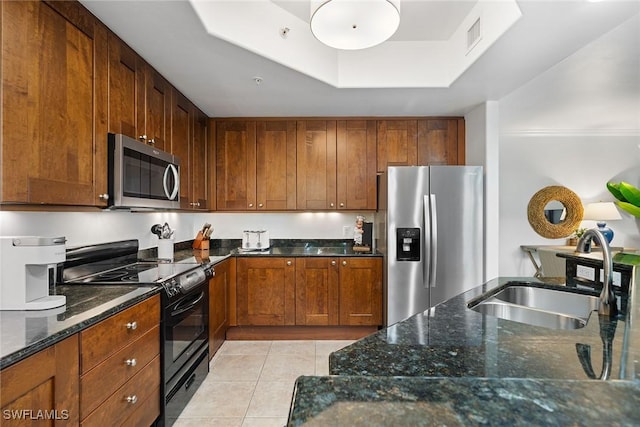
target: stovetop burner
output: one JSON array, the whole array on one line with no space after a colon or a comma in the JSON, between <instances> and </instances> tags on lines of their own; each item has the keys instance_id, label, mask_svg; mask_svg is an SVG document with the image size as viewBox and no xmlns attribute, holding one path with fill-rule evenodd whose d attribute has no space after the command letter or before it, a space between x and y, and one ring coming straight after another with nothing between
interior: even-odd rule
<instances>
[{"instance_id":1,"label":"stovetop burner","mask_svg":"<svg viewBox=\"0 0 640 427\"><path fill-rule=\"evenodd\" d=\"M201 268L204 266L194 258L174 263L154 262L148 261L136 262L123 266L102 264L103 271L67 280L64 281L70 284L116 284L139 283L160 283L179 275L195 269Z\"/></svg>"}]
</instances>

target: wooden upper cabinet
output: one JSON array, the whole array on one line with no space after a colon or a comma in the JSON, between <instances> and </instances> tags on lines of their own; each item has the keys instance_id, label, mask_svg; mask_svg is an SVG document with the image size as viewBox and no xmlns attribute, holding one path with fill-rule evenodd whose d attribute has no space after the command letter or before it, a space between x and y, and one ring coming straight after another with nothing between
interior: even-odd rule
<instances>
[{"instance_id":1,"label":"wooden upper cabinet","mask_svg":"<svg viewBox=\"0 0 640 427\"><path fill-rule=\"evenodd\" d=\"M423 118L414 120L377 120L377 172L384 172L388 166L465 165L465 127L463 118Z\"/></svg>"},{"instance_id":2,"label":"wooden upper cabinet","mask_svg":"<svg viewBox=\"0 0 640 427\"><path fill-rule=\"evenodd\" d=\"M169 134L171 111L171 85L160 74L147 64L145 64L144 69L144 108L139 110L138 119L138 139L164 151L170 151Z\"/></svg>"},{"instance_id":3,"label":"wooden upper cabinet","mask_svg":"<svg viewBox=\"0 0 640 427\"><path fill-rule=\"evenodd\" d=\"M377 208L376 201L377 197L376 164L376 122L372 120L338 120L337 125L337 195L338 209L346 209L353 210L358 209L373 210Z\"/></svg>"},{"instance_id":4,"label":"wooden upper cabinet","mask_svg":"<svg viewBox=\"0 0 640 427\"><path fill-rule=\"evenodd\" d=\"M417 120L377 120L377 172L384 172L388 166L412 166L417 165Z\"/></svg>"},{"instance_id":5,"label":"wooden upper cabinet","mask_svg":"<svg viewBox=\"0 0 640 427\"><path fill-rule=\"evenodd\" d=\"M419 165L464 165L465 159L465 144L464 123L464 119L448 119L432 119L418 120L417 155Z\"/></svg>"},{"instance_id":6,"label":"wooden upper cabinet","mask_svg":"<svg viewBox=\"0 0 640 427\"><path fill-rule=\"evenodd\" d=\"M208 204L208 117L201 111L194 107L193 116L193 126L190 155L191 155L191 162L190 166L191 174L191 200L189 208L196 210L208 210Z\"/></svg>"},{"instance_id":7,"label":"wooden upper cabinet","mask_svg":"<svg viewBox=\"0 0 640 427\"><path fill-rule=\"evenodd\" d=\"M187 210L190 206L191 201L190 194L190 176L191 171L190 166L190 143L192 123L192 115L190 102L184 96L174 89L172 92L171 115L171 153L180 158L180 207Z\"/></svg>"},{"instance_id":8,"label":"wooden upper cabinet","mask_svg":"<svg viewBox=\"0 0 640 427\"><path fill-rule=\"evenodd\" d=\"M221 121L216 124L216 182L217 210L256 210L256 121Z\"/></svg>"},{"instance_id":9,"label":"wooden upper cabinet","mask_svg":"<svg viewBox=\"0 0 640 427\"><path fill-rule=\"evenodd\" d=\"M3 106L1 138L2 161L1 170L0 201L4 203L19 203L103 206L107 203L99 199L100 194L106 193L106 128L103 121L104 113L101 107L106 100L106 90L101 81L107 68L106 27L100 25L90 13L78 3L59 2L3 1L0 5L1 23L1 89Z\"/></svg>"},{"instance_id":10,"label":"wooden upper cabinet","mask_svg":"<svg viewBox=\"0 0 640 427\"><path fill-rule=\"evenodd\" d=\"M257 121L256 126L256 197L258 210L296 210L296 121Z\"/></svg>"},{"instance_id":11,"label":"wooden upper cabinet","mask_svg":"<svg viewBox=\"0 0 640 427\"><path fill-rule=\"evenodd\" d=\"M336 120L307 120L297 122L297 198L296 205L298 210L316 210L337 209L336 194L337 177L336 148Z\"/></svg>"},{"instance_id":12,"label":"wooden upper cabinet","mask_svg":"<svg viewBox=\"0 0 640 427\"><path fill-rule=\"evenodd\" d=\"M143 134L138 131L139 115L144 116L145 77L142 59L127 45L113 33L108 34L109 69L108 77L109 87L108 120L109 132L126 135L137 140Z\"/></svg>"}]
</instances>

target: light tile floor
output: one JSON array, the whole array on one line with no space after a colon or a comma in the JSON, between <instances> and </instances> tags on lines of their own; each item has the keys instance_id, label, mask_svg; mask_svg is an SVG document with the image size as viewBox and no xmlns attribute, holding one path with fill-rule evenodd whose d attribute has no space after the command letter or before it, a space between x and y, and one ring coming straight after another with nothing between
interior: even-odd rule
<instances>
[{"instance_id":1,"label":"light tile floor","mask_svg":"<svg viewBox=\"0 0 640 427\"><path fill-rule=\"evenodd\" d=\"M310 341L226 341L211 361L209 374L180 416L174 426L179 427L203 426L246 427L280 427L286 425L295 379L301 375L328 375L328 357L330 353L352 343L354 341Z\"/></svg>"}]
</instances>

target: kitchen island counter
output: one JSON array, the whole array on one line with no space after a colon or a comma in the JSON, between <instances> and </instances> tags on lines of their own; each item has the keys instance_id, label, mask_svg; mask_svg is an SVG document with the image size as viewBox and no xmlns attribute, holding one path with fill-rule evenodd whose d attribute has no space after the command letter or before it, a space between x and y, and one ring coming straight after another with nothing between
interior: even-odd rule
<instances>
[{"instance_id":1,"label":"kitchen island counter","mask_svg":"<svg viewBox=\"0 0 640 427\"><path fill-rule=\"evenodd\" d=\"M330 355L330 377L300 377L296 384L288 425L331 424L331 417L339 413L341 425L431 425L430 421L450 425L600 425L605 422L612 425L640 425L640 383L637 379L640 350L640 327L631 322L640 315L640 298L637 294L638 278L632 287L629 314L618 317L613 342L612 381L595 381L590 378L601 374L603 346L598 315L593 312L586 326L576 330L556 330L519 323L481 314L467 308L469 301L491 289L523 278L498 278L446 301L429 310L377 332ZM592 371L584 367L589 364L578 356L576 344L589 345Z\"/></svg>"}]
</instances>

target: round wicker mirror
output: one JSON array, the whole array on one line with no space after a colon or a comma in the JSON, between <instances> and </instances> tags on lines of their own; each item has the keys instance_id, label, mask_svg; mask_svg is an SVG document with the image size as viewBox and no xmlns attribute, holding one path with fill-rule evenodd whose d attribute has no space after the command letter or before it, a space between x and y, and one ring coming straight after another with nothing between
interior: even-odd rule
<instances>
[{"instance_id":1,"label":"round wicker mirror","mask_svg":"<svg viewBox=\"0 0 640 427\"><path fill-rule=\"evenodd\" d=\"M580 199L574 192L563 186L548 186L535 193L528 204L528 220L534 230L540 235L547 238L562 238L571 235L581 222L583 217L583 207ZM548 215L545 215L545 208L551 201L556 201L563 205L565 209L563 217L558 223L554 224L548 220Z\"/></svg>"}]
</instances>

